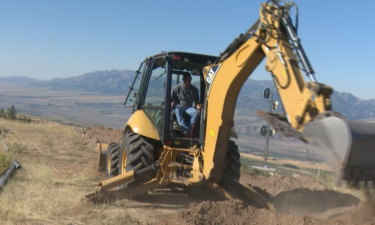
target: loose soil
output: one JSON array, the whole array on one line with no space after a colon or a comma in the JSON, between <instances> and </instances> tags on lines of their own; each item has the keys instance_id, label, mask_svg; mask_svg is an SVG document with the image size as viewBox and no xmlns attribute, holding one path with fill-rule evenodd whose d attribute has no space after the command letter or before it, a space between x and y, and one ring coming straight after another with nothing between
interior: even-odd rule
<instances>
[{"instance_id":1,"label":"loose soil","mask_svg":"<svg viewBox=\"0 0 375 225\"><path fill-rule=\"evenodd\" d=\"M375 224L375 208L373 202L367 200L362 202L358 198L351 195L327 189L325 185L307 176L284 176L280 175L268 177L247 173L243 170L240 181L244 185L249 185L271 201L275 205L276 212L264 209L260 209L246 204L239 200L218 200L219 198L213 196L209 189L202 188L195 191L194 196L173 196L161 195L156 197L151 195L139 197L133 201L134 206L141 204L152 204L145 207L155 207L154 215L159 215L150 217L147 223L164 224L268 224L288 225L293 224L315 225L326 224L330 225L369 224ZM122 140L122 135L119 131L100 128L94 128L90 130L86 130L86 135L95 140L105 140L108 136L117 140ZM132 214L133 217L138 218L137 214ZM169 204L169 208L164 206ZM140 206L143 212L144 208Z\"/></svg>"},{"instance_id":2,"label":"loose soil","mask_svg":"<svg viewBox=\"0 0 375 225\"><path fill-rule=\"evenodd\" d=\"M82 131L82 135L84 138L84 142L87 144L94 144L100 142L104 143L117 142L122 143L123 135L123 131L118 129L107 128L101 127L96 127L94 128L86 128Z\"/></svg>"},{"instance_id":3,"label":"loose soil","mask_svg":"<svg viewBox=\"0 0 375 225\"><path fill-rule=\"evenodd\" d=\"M32 126L23 132L20 125L14 125L14 132L3 140L7 142L20 142L23 151L18 151L15 157L21 164L23 168L15 172L8 183L0 194L0 224L182 224L293 224L318 225L316 224L341 225L358 224L375 225L375 205L370 201L363 201L351 195L330 190L323 184L307 176L283 176L279 175L268 177L250 174L242 170L240 182L244 185L250 185L274 204L276 212L257 208L238 200L225 200L216 195L209 189L204 186L189 189L187 193L180 188L168 187L129 199L120 200L109 204L93 204L81 201L81 196L93 191L95 184L106 178L104 172L98 172L95 147L96 142L122 142L122 131L99 127L81 130L79 135L53 125L45 128L44 136L39 136L34 133L44 127ZM69 139L70 132L74 140Z\"/></svg>"}]
</instances>

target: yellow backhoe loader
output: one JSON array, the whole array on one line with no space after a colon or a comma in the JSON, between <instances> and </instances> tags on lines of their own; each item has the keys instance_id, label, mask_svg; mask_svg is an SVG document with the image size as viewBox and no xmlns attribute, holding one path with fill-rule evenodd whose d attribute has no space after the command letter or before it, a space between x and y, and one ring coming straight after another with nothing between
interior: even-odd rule
<instances>
[{"instance_id":1,"label":"yellow backhoe loader","mask_svg":"<svg viewBox=\"0 0 375 225\"><path fill-rule=\"evenodd\" d=\"M375 124L347 120L338 112L332 111L332 103L330 97L333 91L332 87L317 82L312 68L297 35L297 20L292 24L291 13L294 3L272 0L261 5L259 20L247 31L238 37L221 53L219 57L181 52L164 52L147 58L140 66L136 73L134 81L123 105L133 107L133 113L124 128L123 143L98 144L99 163L106 171L107 179L96 185L95 192L83 197L98 203L110 198L120 199L141 194L168 185L207 185L215 191L228 198L239 198L261 207L274 209L269 202L250 187L239 184L240 170L240 156L237 145L231 139L237 136L233 130L236 101L241 87L261 61L266 58L265 70L269 72L274 82L282 102L284 113L276 114L259 111L255 114L269 122L276 131L285 136L292 136L304 141L318 146L331 154L337 164L340 179L354 182L375 180ZM174 126L175 116L171 107L171 92L173 87L180 82L185 73L192 77L192 83L199 91L199 103L203 105L193 124L191 133L187 135ZM310 78L310 82L304 82L303 72Z\"/></svg>"}]
</instances>

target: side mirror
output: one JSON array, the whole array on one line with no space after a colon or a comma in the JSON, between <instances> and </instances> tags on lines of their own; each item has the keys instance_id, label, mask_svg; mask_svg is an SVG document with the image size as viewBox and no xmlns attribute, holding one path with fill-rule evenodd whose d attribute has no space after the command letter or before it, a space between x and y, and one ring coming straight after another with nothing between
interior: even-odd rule
<instances>
[{"instance_id":1,"label":"side mirror","mask_svg":"<svg viewBox=\"0 0 375 225\"><path fill-rule=\"evenodd\" d=\"M135 98L136 98L137 94L137 92L133 92L133 93L132 97Z\"/></svg>"}]
</instances>

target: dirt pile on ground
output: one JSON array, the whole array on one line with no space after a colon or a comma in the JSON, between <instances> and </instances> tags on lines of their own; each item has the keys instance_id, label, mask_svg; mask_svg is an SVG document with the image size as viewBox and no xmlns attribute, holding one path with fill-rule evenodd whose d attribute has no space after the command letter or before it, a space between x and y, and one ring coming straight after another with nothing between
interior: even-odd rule
<instances>
[{"instance_id":1,"label":"dirt pile on ground","mask_svg":"<svg viewBox=\"0 0 375 225\"><path fill-rule=\"evenodd\" d=\"M282 192L277 195L272 197L271 200L275 207L278 213L287 213L287 212L296 216L300 216L308 214L317 214L324 213L332 209L337 208L343 208L357 206L361 200L349 194L342 193L331 190L312 190L305 188L301 189L295 189L290 191L286 191Z\"/></svg>"},{"instance_id":2,"label":"dirt pile on ground","mask_svg":"<svg viewBox=\"0 0 375 225\"><path fill-rule=\"evenodd\" d=\"M323 224L332 225L375 225L375 209L374 204L370 201L360 202L360 199L351 195L327 189L324 185L307 176L280 176L266 177L259 175L253 175L242 171L242 176L241 180L244 185L249 184L272 202L275 206L276 212L257 208L238 200L216 201L203 201L199 203L192 203L189 208L178 213L166 219L161 220L157 224L241 224L290 225L319 225Z\"/></svg>"},{"instance_id":3,"label":"dirt pile on ground","mask_svg":"<svg viewBox=\"0 0 375 225\"><path fill-rule=\"evenodd\" d=\"M352 216L352 221L357 224L359 224L366 223L366 225L375 225L375 206L374 202L370 201L371 200L367 200L360 203L357 210L354 211L351 216ZM372 222L367 222L370 221Z\"/></svg>"},{"instance_id":4,"label":"dirt pile on ground","mask_svg":"<svg viewBox=\"0 0 375 225\"><path fill-rule=\"evenodd\" d=\"M310 177L301 175L291 176L277 175L279 176L272 176L267 178L261 175L252 174L244 172L241 172L240 182L245 185L248 184L259 192L263 192L273 196L278 194L284 191L288 191L293 190L299 188L307 188L311 190L325 190L326 186L320 182L315 180Z\"/></svg>"},{"instance_id":5,"label":"dirt pile on ground","mask_svg":"<svg viewBox=\"0 0 375 225\"><path fill-rule=\"evenodd\" d=\"M194 224L198 225L202 224L250 224L273 225L323 225L352 225L356 224L361 225L371 225L375 224L373 203L369 202L363 202L357 209L345 214L340 213L329 218L320 218L307 215L297 217L287 213L279 214L268 210L256 208L245 204L238 200L230 200L218 202L205 201L191 207L187 210L185 210L169 218L159 222L158 224L177 224L181 225L190 224Z\"/></svg>"},{"instance_id":6,"label":"dirt pile on ground","mask_svg":"<svg viewBox=\"0 0 375 225\"><path fill-rule=\"evenodd\" d=\"M358 198L351 195L330 190L323 184L310 177L300 175L284 176L280 175L265 177L261 175L256 175L241 171L241 183L252 187L274 204L276 212L251 206L239 200L218 200L208 195L213 194L211 189L205 190L204 188L192 187L188 194L178 195L152 194L136 197L131 200L122 200L117 203L122 206L121 210L126 210L137 221L147 224L228 224L293 225L354 225L375 225L375 205L370 201L361 202ZM99 142L122 142L123 135L121 130L114 130L109 128L97 127L89 129L84 129L81 134L86 142L92 144Z\"/></svg>"},{"instance_id":7,"label":"dirt pile on ground","mask_svg":"<svg viewBox=\"0 0 375 225\"><path fill-rule=\"evenodd\" d=\"M84 142L92 144L96 143L101 142L105 143L116 142L122 143L123 135L122 131L123 130L100 127L96 127L92 128L86 128L82 131L81 135L84 136Z\"/></svg>"},{"instance_id":8,"label":"dirt pile on ground","mask_svg":"<svg viewBox=\"0 0 375 225\"><path fill-rule=\"evenodd\" d=\"M173 216L167 220L163 220L160 224L198 224L196 225L205 224L272 224L276 224L279 222L278 215L268 210L255 208L251 206L246 205L242 202L237 200L231 201L225 201L217 202L205 201L198 204ZM294 219L291 215L286 217L290 217L287 224L293 224L289 222Z\"/></svg>"}]
</instances>

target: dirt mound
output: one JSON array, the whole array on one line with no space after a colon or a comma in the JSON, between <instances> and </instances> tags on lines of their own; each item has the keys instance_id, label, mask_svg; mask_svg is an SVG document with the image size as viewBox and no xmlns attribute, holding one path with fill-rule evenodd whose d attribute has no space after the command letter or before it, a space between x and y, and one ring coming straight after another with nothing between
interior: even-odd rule
<instances>
[{"instance_id":1,"label":"dirt mound","mask_svg":"<svg viewBox=\"0 0 375 225\"><path fill-rule=\"evenodd\" d=\"M362 224L371 225L375 224L374 212L374 205L370 202L364 202L353 212L339 215L334 218L317 218L309 215L297 217L287 213L279 214L268 210L256 208L245 204L238 200L230 200L218 202L205 201L190 207L190 208L161 221L156 224L177 224L181 225L190 224L194 224L198 225L203 224L243 224L282 225L319 225L323 224L330 225L351 225L355 224L362 225Z\"/></svg>"},{"instance_id":2,"label":"dirt mound","mask_svg":"<svg viewBox=\"0 0 375 225\"><path fill-rule=\"evenodd\" d=\"M209 197L210 189L205 192L200 188L192 187L188 192L187 196L169 196L157 194L134 198L127 207L127 211L134 210L134 217L146 223L167 224L232 224L299 225L318 225L322 224L331 225L375 225L375 205L370 201L361 202L354 196L326 189L325 185L307 176L283 176L279 175L268 177L260 175L254 175L241 170L241 177L240 182L244 185L249 185L270 200L276 208L276 212L257 208L238 200L217 200L213 197ZM83 130L82 135L86 143L93 144L97 142L122 142L123 135L121 130L115 130L108 128L97 127ZM142 208L142 214L137 214L138 210ZM158 219L154 217L155 213L159 214ZM152 215L152 220L146 215ZM123 204L125 204L128 200L123 200ZM200 197L203 193L204 197Z\"/></svg>"},{"instance_id":3,"label":"dirt mound","mask_svg":"<svg viewBox=\"0 0 375 225\"><path fill-rule=\"evenodd\" d=\"M161 222L160 224L208 224L242 224L247 223L256 216L260 215L268 217L271 212L267 210L254 208L246 205L242 202L237 200L231 201L225 201L217 202L205 201L193 206L189 209L181 212L175 215L168 219Z\"/></svg>"},{"instance_id":4,"label":"dirt mound","mask_svg":"<svg viewBox=\"0 0 375 225\"><path fill-rule=\"evenodd\" d=\"M352 219L353 223L360 224L365 223L367 225L375 225L375 206L374 202L368 200L360 203L357 210L355 210L352 214ZM366 223L368 221L372 221L368 223Z\"/></svg>"},{"instance_id":5,"label":"dirt mound","mask_svg":"<svg viewBox=\"0 0 375 225\"><path fill-rule=\"evenodd\" d=\"M373 203L369 201L362 202L357 198L349 194L342 193L331 190L327 190L325 186L319 182L307 176L280 176L266 177L259 175L253 175L242 171L241 183L249 185L256 189L273 203L276 209L276 212L258 208L248 205L243 202L238 200L216 201L203 201L198 204L193 204L187 209L159 222L158 224L243 224L295 225L319 225L323 224L332 225L349 225L358 224L375 225L375 208Z\"/></svg>"},{"instance_id":6,"label":"dirt mound","mask_svg":"<svg viewBox=\"0 0 375 225\"><path fill-rule=\"evenodd\" d=\"M326 224L338 224L336 223L327 223L322 219L317 219L309 216L303 217L296 217L286 214L280 215L268 210L260 209L247 205L240 201L236 200L217 202L206 201L181 212L157 224L178 224L182 225L187 224L194 224L198 225L202 224L257 224L272 225L276 224L281 225L294 225L307 224L311 225ZM338 221L329 221L332 222L340 222Z\"/></svg>"},{"instance_id":7,"label":"dirt mound","mask_svg":"<svg viewBox=\"0 0 375 225\"><path fill-rule=\"evenodd\" d=\"M293 190L299 188L307 188L311 190L323 190L327 189L325 185L315 180L310 177L301 175L293 176L282 176L284 175L268 177L268 178L261 175L257 175L244 172L246 171L241 171L241 175L240 182L243 184L247 184L256 189L257 191L267 193L273 196L285 191Z\"/></svg>"},{"instance_id":8,"label":"dirt mound","mask_svg":"<svg viewBox=\"0 0 375 225\"><path fill-rule=\"evenodd\" d=\"M92 144L100 142L107 143L113 142L117 142L122 143L123 135L122 131L123 130L100 127L96 127L92 128L87 128L82 131L81 135L84 136L85 144L90 143Z\"/></svg>"},{"instance_id":9,"label":"dirt mound","mask_svg":"<svg viewBox=\"0 0 375 225\"><path fill-rule=\"evenodd\" d=\"M348 209L347 207L355 207L360 203L360 199L357 198L349 194L342 193L331 190L312 190L305 188L302 189L296 189L289 191L282 192L272 198L272 202L274 205L278 213L288 213L292 214L296 216L302 216L308 214L317 214L324 213L332 209L337 208L342 208L346 213ZM340 213L340 211L336 211L336 214Z\"/></svg>"}]
</instances>

